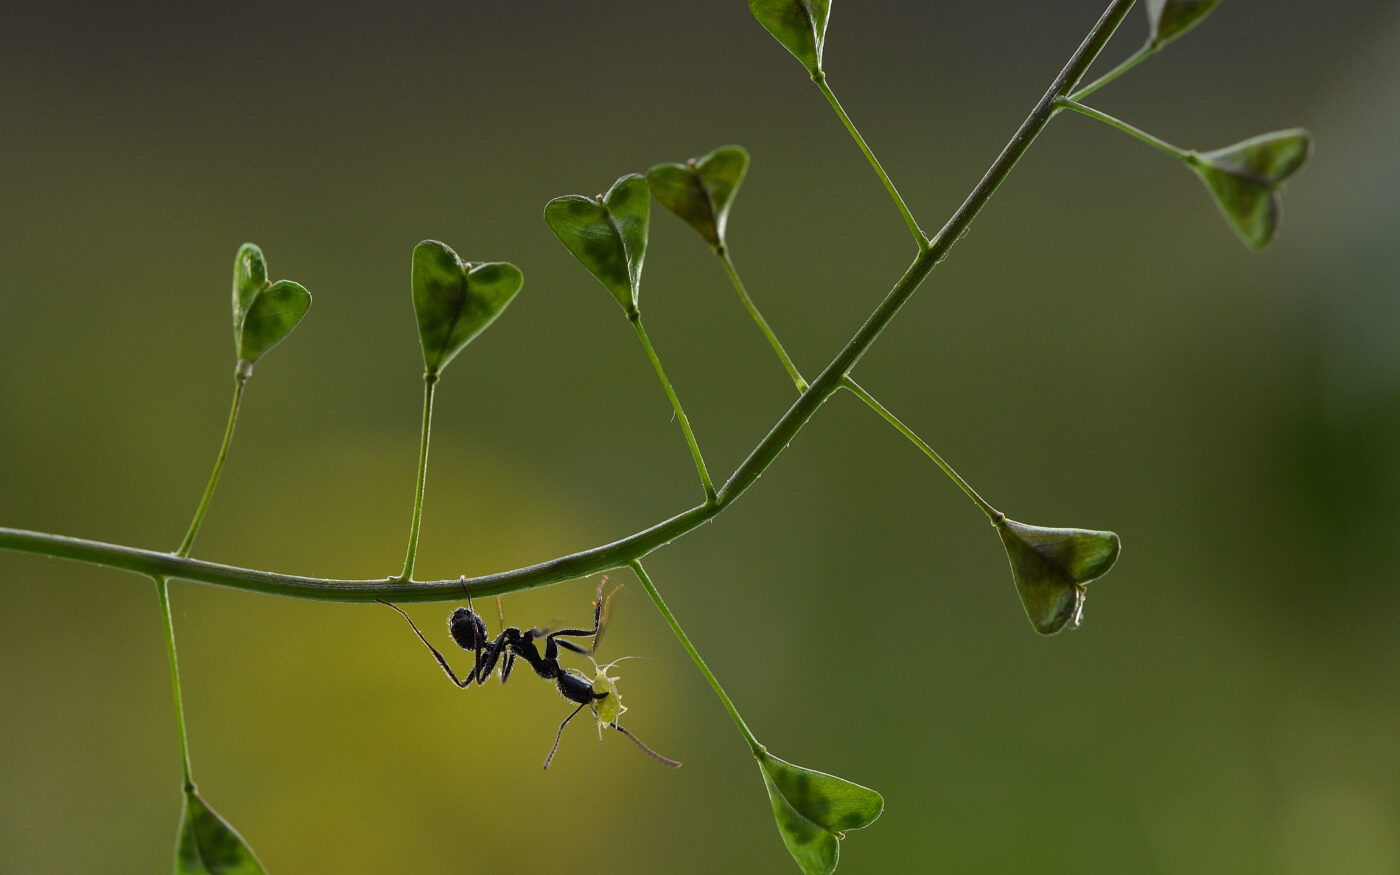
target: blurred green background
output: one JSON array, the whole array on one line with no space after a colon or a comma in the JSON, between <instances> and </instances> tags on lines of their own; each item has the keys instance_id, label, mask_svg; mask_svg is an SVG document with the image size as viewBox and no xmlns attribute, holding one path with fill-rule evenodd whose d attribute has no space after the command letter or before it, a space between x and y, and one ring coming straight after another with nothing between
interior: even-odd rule
<instances>
[{"instance_id":1,"label":"blurred green background","mask_svg":"<svg viewBox=\"0 0 1400 875\"><path fill-rule=\"evenodd\" d=\"M1126 548L1114 573L1092 586L1083 630L1046 640L1025 622L995 533L938 470L854 399L838 395L740 504L652 558L649 569L759 737L778 755L876 787L888 800L881 822L845 841L842 872L1400 872L1400 598L1394 556L1400 517L1400 176L1393 159L1400 128L1400 9L1393 3L1230 0L1200 28L1094 101L1181 146L1209 149L1296 124L1315 132L1316 157L1289 188L1279 238L1263 255L1243 248L1188 171L1113 130L1074 115L1058 119L858 370L858 377L1015 519L1118 530ZM247 239L316 297L307 322L257 367L227 472L194 553L214 561L323 576L382 577L400 568L412 494L422 371L407 287L411 246L434 236L473 260L514 260L528 279L513 307L452 366L440 389L418 573L438 578L500 570L618 538L695 503L694 470L663 394L613 301L555 242L539 215L551 196L602 191L619 175L736 141L754 156L729 226L733 255L759 304L809 377L837 350L913 255L898 213L801 69L749 16L744 3L476 3L375 4L29 4L0 18L0 524L173 549L198 499L224 423L232 366L227 287L235 248ZM387 608L299 602L177 582L172 588L197 783L276 873L602 869L626 873L793 872L742 739L636 584L626 579L601 656L646 656L620 666L630 729L685 768L662 770L619 737L572 725L548 774L538 768L568 704L531 677L459 693ZM180 801L178 755L156 598L142 578L28 556L0 554L0 872L167 872ZM927 227L935 229L966 193L1101 11L1104 2L953 4L868 0L835 4L825 59L831 83ZM698 237L656 209L642 297L649 328L718 477L732 469L791 401L791 386ZM506 618L521 625L587 617L593 580L508 597ZM1136 10L1104 59L1125 57L1146 30ZM447 604L411 609L442 645Z\"/></svg>"}]
</instances>

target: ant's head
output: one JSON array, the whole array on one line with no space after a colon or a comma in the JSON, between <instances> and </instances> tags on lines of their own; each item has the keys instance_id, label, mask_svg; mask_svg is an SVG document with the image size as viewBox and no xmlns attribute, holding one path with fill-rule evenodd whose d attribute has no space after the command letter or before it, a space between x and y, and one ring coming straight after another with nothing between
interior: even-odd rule
<instances>
[{"instance_id":1,"label":"ant's head","mask_svg":"<svg viewBox=\"0 0 1400 875\"><path fill-rule=\"evenodd\" d=\"M458 607L452 614L449 620L449 629L452 637L459 647L465 650L475 650L487 643L488 639L486 626L482 618L473 609L466 607Z\"/></svg>"}]
</instances>

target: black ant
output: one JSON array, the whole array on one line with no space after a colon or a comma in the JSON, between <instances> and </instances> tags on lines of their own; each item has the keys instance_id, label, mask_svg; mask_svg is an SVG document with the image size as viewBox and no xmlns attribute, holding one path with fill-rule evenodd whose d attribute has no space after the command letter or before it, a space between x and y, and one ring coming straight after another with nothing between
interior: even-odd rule
<instances>
[{"instance_id":1,"label":"black ant","mask_svg":"<svg viewBox=\"0 0 1400 875\"><path fill-rule=\"evenodd\" d=\"M500 663L501 683L507 682L517 658L525 660L540 678L554 681L560 695L579 705L560 725L552 748L543 765L547 769L558 747L565 726L586 706L590 706L597 720L600 739L602 727L612 728L630 739L649 756L668 767L680 767L680 763L656 753L616 721L627 708L622 705L614 682L619 679L606 674L613 664L600 667L594 661L595 675L592 680L562 667L557 659L560 647L592 658L605 624L607 607L616 589L604 600L602 593L606 577L598 585L594 602L594 621L592 629L570 628L551 631L533 627L524 631L516 627L504 627L495 640L489 640L485 621L473 610L469 592L467 606L455 608L448 621L450 634L459 647L474 654L474 665L464 679L459 679L441 652L429 642L406 612L389 602L378 600L404 617L420 640L427 646L449 678L460 688L466 689L474 682L484 684ZM593 638L594 647L588 650L565 637ZM534 642L541 637L546 641L543 655Z\"/></svg>"}]
</instances>

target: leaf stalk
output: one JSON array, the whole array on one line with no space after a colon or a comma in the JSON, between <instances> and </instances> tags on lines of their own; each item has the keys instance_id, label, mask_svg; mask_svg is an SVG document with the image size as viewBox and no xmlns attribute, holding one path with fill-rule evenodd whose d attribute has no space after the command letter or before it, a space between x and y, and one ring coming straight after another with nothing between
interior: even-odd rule
<instances>
[{"instance_id":1,"label":"leaf stalk","mask_svg":"<svg viewBox=\"0 0 1400 875\"><path fill-rule=\"evenodd\" d=\"M680 424L694 461L704 492L707 504L712 504L715 500L715 489L697 441L678 397L662 366L661 362L650 341L639 314L634 309L629 318L662 385Z\"/></svg>"},{"instance_id":2,"label":"leaf stalk","mask_svg":"<svg viewBox=\"0 0 1400 875\"><path fill-rule=\"evenodd\" d=\"M421 524L430 436L432 412L435 386L439 375L431 371L424 374L424 398L420 437L420 443L414 502L410 532L404 566L398 579L406 583L411 581L415 566Z\"/></svg>"},{"instance_id":3,"label":"leaf stalk","mask_svg":"<svg viewBox=\"0 0 1400 875\"><path fill-rule=\"evenodd\" d=\"M666 604L639 560L635 560L628 564L635 575L642 584L674 634L706 679L726 709L755 756L762 756L767 749L757 741L724 689L688 637Z\"/></svg>"},{"instance_id":4,"label":"leaf stalk","mask_svg":"<svg viewBox=\"0 0 1400 875\"><path fill-rule=\"evenodd\" d=\"M240 409L247 380L251 371L242 367L235 369L235 386L226 428L213 469L193 518L181 543L175 552L177 556L184 557L188 556L206 514L226 460Z\"/></svg>"},{"instance_id":5,"label":"leaf stalk","mask_svg":"<svg viewBox=\"0 0 1400 875\"><path fill-rule=\"evenodd\" d=\"M842 106L826 81L825 72L819 71L811 77L813 81L832 107L840 120L870 164L891 197L913 236L921 252L928 247L929 241L881 164Z\"/></svg>"}]
</instances>

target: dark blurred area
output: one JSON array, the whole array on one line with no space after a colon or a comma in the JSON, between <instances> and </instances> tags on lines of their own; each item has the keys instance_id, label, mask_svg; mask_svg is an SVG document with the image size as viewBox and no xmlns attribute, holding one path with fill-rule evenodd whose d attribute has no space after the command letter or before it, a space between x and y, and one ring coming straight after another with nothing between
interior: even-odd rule
<instances>
[{"instance_id":1,"label":"dark blurred area","mask_svg":"<svg viewBox=\"0 0 1400 875\"><path fill-rule=\"evenodd\" d=\"M1292 125L1312 130L1317 154L1286 192L1281 232L1262 255L1242 247L1190 172L1113 130L1076 115L1059 118L857 370L860 379L1012 518L1118 531L1126 548L1113 574L1091 586L1083 630L1041 640L1024 620L995 532L934 466L852 397L835 397L741 502L647 563L659 586L760 739L779 756L879 788L888 801L882 820L845 841L842 872L1400 872L1400 591L1393 557L1400 523L1400 169L1400 8L1393 3L1229 0L1205 23L1091 102L1181 146L1205 150ZM603 191L617 176L740 142L754 159L728 225L733 256L757 302L809 378L837 351L914 255L899 214L798 64L751 19L744 3L480 3L446 4L23 4L0 14L0 524L170 550L183 534L218 446L232 382L228 278L240 242L260 244L274 276L305 283L316 302L297 334L258 365L222 484L194 553L211 561L320 576L383 577L400 568L411 507L422 373L407 285L412 245L436 237L470 260L513 260L527 277L516 303L452 365L439 389L418 576L489 573L613 540L693 505L700 497L684 441L644 356L608 295L555 241L540 216L552 196ZM549 772L538 767L569 704L529 676L460 693L388 609L294 601L178 582L171 587L198 786L277 873L591 869L638 873L791 871L756 770L723 710L635 582L625 581L600 657L645 656L619 665L629 728L685 768L663 770L618 736L572 725ZM165 872L179 812L179 760L157 600L141 577L16 554L0 554L0 872ZM1101 12L1104 4L836 2L825 51L828 79L928 230L954 210ZM792 386L695 234L655 206L641 300L649 329L718 478L732 471L792 400ZM523 625L587 619L594 580L506 597L506 620ZM1136 10L1097 70L1136 49L1146 29ZM410 609L440 646L449 604Z\"/></svg>"}]
</instances>

